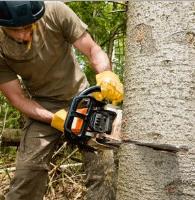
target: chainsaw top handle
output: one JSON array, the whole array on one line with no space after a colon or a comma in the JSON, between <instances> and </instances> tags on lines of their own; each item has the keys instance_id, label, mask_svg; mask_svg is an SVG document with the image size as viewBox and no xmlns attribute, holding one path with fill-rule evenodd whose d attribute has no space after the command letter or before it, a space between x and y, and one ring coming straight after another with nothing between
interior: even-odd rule
<instances>
[{"instance_id":1,"label":"chainsaw top handle","mask_svg":"<svg viewBox=\"0 0 195 200\"><path fill-rule=\"evenodd\" d=\"M84 95L88 95L94 92L101 92L101 87L99 86L92 86L82 91L79 95L80 96Z\"/></svg>"}]
</instances>

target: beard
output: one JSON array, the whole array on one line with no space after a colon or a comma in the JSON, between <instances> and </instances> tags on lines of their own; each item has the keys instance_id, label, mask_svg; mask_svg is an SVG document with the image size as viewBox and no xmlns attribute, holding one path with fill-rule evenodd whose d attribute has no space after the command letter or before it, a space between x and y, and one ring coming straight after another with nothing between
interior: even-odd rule
<instances>
[{"instance_id":1,"label":"beard","mask_svg":"<svg viewBox=\"0 0 195 200\"><path fill-rule=\"evenodd\" d=\"M0 50L5 57L15 60L30 60L36 57L38 51L43 48L44 44L44 39L43 39L46 32L45 31L45 26L40 30L39 26L37 26L37 28L33 31L32 36L32 41L29 42L29 41L19 39L15 39L7 35L3 29L1 27L0 30Z\"/></svg>"}]
</instances>

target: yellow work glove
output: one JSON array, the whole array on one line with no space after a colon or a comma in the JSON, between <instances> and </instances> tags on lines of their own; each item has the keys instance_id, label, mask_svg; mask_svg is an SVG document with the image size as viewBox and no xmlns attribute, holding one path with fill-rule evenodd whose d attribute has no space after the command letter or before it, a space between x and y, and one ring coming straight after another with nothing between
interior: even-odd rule
<instances>
[{"instance_id":1,"label":"yellow work glove","mask_svg":"<svg viewBox=\"0 0 195 200\"><path fill-rule=\"evenodd\" d=\"M114 73L110 71L105 71L101 73L96 75L96 79L97 85L101 87L101 92L97 92L93 93L93 95L97 100L101 101L104 99L111 101L112 101L112 105L113 103L114 105L121 102L123 99L124 92L123 91L123 86L121 82L120 81L119 77Z\"/></svg>"},{"instance_id":2,"label":"yellow work glove","mask_svg":"<svg viewBox=\"0 0 195 200\"><path fill-rule=\"evenodd\" d=\"M54 114L53 118L52 119L51 126L62 132L64 132L64 125L67 115L67 111L63 109L60 110ZM71 127L73 133L75 134L79 133L81 129L83 124L83 120L79 118L75 117L73 121L73 123ZM87 108L79 108L81 109L77 109L77 112L82 114L86 114L87 112Z\"/></svg>"},{"instance_id":3,"label":"yellow work glove","mask_svg":"<svg viewBox=\"0 0 195 200\"><path fill-rule=\"evenodd\" d=\"M67 115L67 111L66 111L63 109L60 110L54 114L54 115L52 119L51 126L62 132L64 132L64 123Z\"/></svg>"}]
</instances>

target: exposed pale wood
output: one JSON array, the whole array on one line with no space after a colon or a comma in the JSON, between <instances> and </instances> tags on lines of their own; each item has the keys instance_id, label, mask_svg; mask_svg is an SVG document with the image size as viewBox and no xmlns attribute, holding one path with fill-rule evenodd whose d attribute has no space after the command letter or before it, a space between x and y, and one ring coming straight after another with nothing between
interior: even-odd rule
<instances>
[{"instance_id":1,"label":"exposed pale wood","mask_svg":"<svg viewBox=\"0 0 195 200\"><path fill-rule=\"evenodd\" d=\"M83 163L74 163L72 164L68 164L60 165L59 168L63 171L64 171L68 168L73 167L79 167L83 165ZM14 172L16 169L16 167L11 167L7 168L4 168L0 169L0 175L1 173Z\"/></svg>"},{"instance_id":2,"label":"exposed pale wood","mask_svg":"<svg viewBox=\"0 0 195 200\"><path fill-rule=\"evenodd\" d=\"M6 168L0 169L0 174L5 173L14 172L16 169L16 167L9 167L11 168Z\"/></svg>"}]
</instances>

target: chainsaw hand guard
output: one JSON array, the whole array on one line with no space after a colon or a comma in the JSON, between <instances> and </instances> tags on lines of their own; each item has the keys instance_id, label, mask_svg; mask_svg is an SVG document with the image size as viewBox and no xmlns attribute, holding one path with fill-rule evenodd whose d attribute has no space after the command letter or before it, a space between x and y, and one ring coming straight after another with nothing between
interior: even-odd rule
<instances>
[{"instance_id":1,"label":"chainsaw hand guard","mask_svg":"<svg viewBox=\"0 0 195 200\"><path fill-rule=\"evenodd\" d=\"M112 125L114 120L117 114L113 111L103 109L105 108L106 103L102 101L97 101L94 97L90 96L91 93L100 91L100 87L99 86L95 86L89 88L85 90L79 95L75 97L74 97L72 102L68 113L66 119L64 126L65 138L72 143L75 144L82 146L86 146L88 141L92 138L90 137L96 137L97 134L111 134L112 130Z\"/></svg>"}]
</instances>

